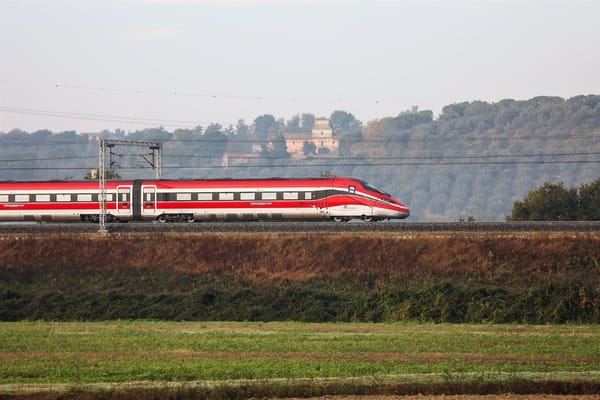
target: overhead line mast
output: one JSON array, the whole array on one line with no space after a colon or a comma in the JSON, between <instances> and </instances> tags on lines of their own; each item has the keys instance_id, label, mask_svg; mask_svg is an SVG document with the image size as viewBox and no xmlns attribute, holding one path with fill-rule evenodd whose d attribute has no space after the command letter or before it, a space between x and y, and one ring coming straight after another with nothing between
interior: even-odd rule
<instances>
[{"instance_id":1,"label":"overhead line mast","mask_svg":"<svg viewBox=\"0 0 600 400\"><path fill-rule=\"evenodd\" d=\"M110 167L113 167L112 156L112 148L118 145L145 147L151 150L151 154L140 154L140 157L155 170L157 179L162 179L162 143L158 142L137 141L125 140L116 140L99 138L99 161L98 176L100 196L99 233L107 233L106 226L106 218L107 214L106 205L106 150L109 149Z\"/></svg>"}]
</instances>

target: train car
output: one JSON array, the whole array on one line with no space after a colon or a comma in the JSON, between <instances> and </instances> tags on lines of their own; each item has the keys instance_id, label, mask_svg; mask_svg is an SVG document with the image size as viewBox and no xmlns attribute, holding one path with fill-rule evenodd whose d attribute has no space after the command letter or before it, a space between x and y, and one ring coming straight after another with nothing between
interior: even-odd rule
<instances>
[{"instance_id":1,"label":"train car","mask_svg":"<svg viewBox=\"0 0 600 400\"><path fill-rule=\"evenodd\" d=\"M235 220L310 220L329 219L340 222L358 218L367 221L376 221L386 219L400 219L408 217L410 212L406 205L363 181L354 178L337 177L333 178L280 179L276 178L265 179L177 180L149 180L105 181L107 221L142 221L179 222ZM100 193L98 181L47 181L43 182L0 182L0 221L99 221Z\"/></svg>"},{"instance_id":2,"label":"train car","mask_svg":"<svg viewBox=\"0 0 600 400\"><path fill-rule=\"evenodd\" d=\"M0 182L0 221L98 221L100 208L99 195L99 185L97 181L57 181L15 182ZM106 181L107 194L106 199L106 206L109 219L126 221L132 219L131 190L135 181Z\"/></svg>"}]
</instances>

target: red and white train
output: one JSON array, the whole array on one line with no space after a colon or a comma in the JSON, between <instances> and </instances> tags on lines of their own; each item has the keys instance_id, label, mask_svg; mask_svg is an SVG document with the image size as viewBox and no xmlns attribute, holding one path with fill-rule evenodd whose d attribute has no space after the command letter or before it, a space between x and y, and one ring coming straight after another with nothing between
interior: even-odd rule
<instances>
[{"instance_id":1,"label":"red and white train","mask_svg":"<svg viewBox=\"0 0 600 400\"><path fill-rule=\"evenodd\" d=\"M358 179L342 177L328 178L287 179L281 178L262 179L180 180L144 180L106 181L105 187L106 195L105 200L107 221L135 221L156 220L161 222L231 220L307 220L330 219L336 221L347 221L353 219L368 221L407 218L410 213L408 206L389 195ZM101 207L98 181L59 181L13 182L0 182L0 221L98 221Z\"/></svg>"}]
</instances>

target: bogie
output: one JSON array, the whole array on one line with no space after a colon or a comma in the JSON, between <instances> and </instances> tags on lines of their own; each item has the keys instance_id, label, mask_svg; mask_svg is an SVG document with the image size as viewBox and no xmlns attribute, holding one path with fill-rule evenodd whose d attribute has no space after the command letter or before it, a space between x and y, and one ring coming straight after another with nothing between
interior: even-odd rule
<instances>
[{"instance_id":1,"label":"bogie","mask_svg":"<svg viewBox=\"0 0 600 400\"><path fill-rule=\"evenodd\" d=\"M186 222L191 223L195 222L195 218L193 214L161 214L156 220L161 223L174 222Z\"/></svg>"}]
</instances>

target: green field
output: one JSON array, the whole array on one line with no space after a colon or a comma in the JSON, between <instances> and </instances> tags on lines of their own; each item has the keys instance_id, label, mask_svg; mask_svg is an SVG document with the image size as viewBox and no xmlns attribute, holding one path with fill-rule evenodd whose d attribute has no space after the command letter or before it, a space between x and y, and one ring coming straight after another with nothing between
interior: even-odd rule
<instances>
[{"instance_id":1,"label":"green field","mask_svg":"<svg viewBox=\"0 0 600 400\"><path fill-rule=\"evenodd\" d=\"M39 392L57 392L161 388L183 385L187 388L196 387L283 384L287 385L310 384L379 386L406 385L517 382L557 382L565 384L581 383L594 392L600 385L600 325L529 326L525 325L369 324L250 323L117 321L96 323L17 322L0 324L0 394L6 395Z\"/></svg>"}]
</instances>

